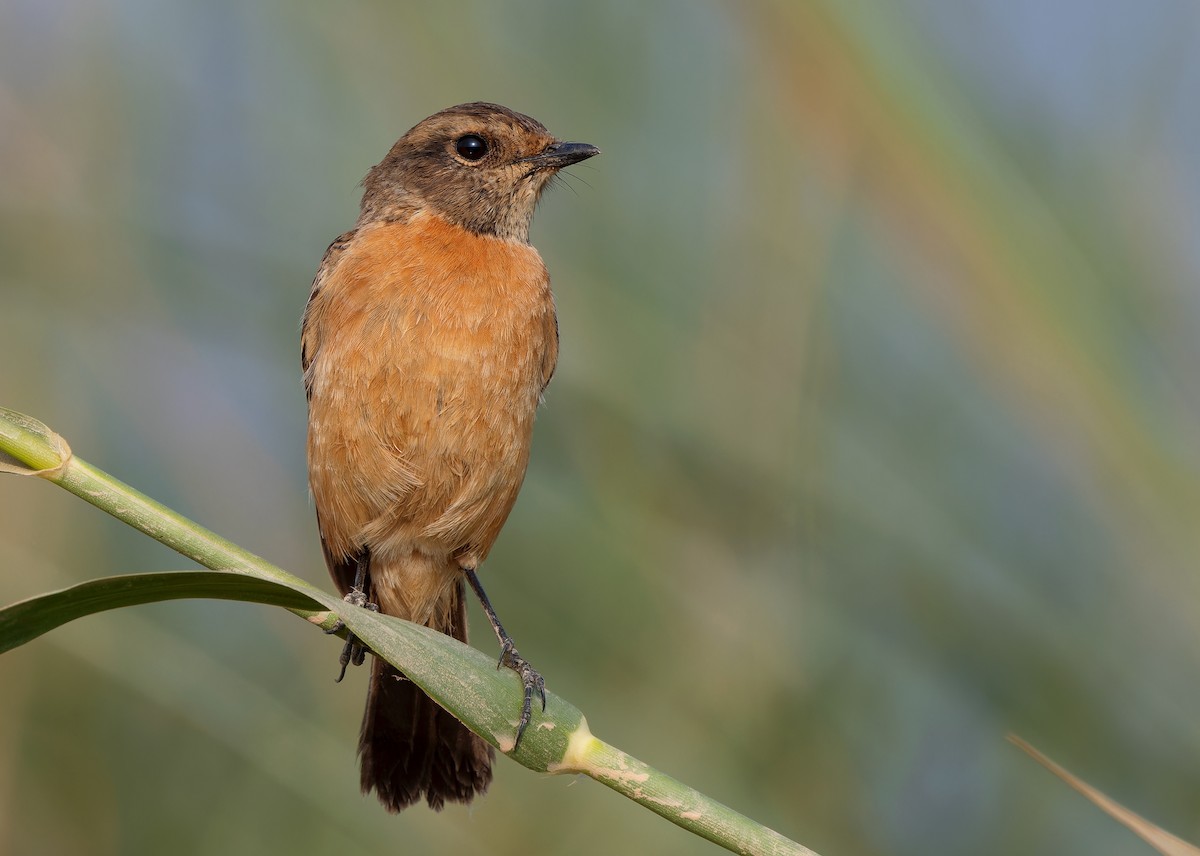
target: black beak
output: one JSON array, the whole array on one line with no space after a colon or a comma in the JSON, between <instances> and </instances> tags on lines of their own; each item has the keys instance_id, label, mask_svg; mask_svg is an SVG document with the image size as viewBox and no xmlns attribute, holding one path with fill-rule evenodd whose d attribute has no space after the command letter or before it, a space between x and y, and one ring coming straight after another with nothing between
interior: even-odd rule
<instances>
[{"instance_id":1,"label":"black beak","mask_svg":"<svg viewBox=\"0 0 1200 856\"><path fill-rule=\"evenodd\" d=\"M594 156L600 154L600 150L591 144L571 142L556 142L539 154L524 159L524 162L531 163L542 169L551 169L556 170L577 163Z\"/></svg>"}]
</instances>

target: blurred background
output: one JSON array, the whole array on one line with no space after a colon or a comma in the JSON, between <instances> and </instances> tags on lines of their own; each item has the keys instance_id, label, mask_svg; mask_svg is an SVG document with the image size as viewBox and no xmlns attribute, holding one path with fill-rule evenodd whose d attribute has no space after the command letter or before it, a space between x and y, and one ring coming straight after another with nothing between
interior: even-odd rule
<instances>
[{"instance_id":1,"label":"blurred background","mask_svg":"<svg viewBox=\"0 0 1200 856\"><path fill-rule=\"evenodd\" d=\"M543 202L533 233L557 285L562 362L539 419L527 486L483 574L494 602L525 654L605 739L824 854L1129 854L1144 846L1004 741L1015 731L1118 800L1183 837L1200 841L1200 443L1200 58L1200 8L1187 0L1120 4L926 0L450 4L9 0L0 6L0 403L48 422L80 456L271 560L329 589L306 489L298 322L326 244L355 221L361 177L408 127L439 108L474 99L499 101L605 153L574 168ZM472 807L389 815L358 792L354 752L366 674L333 684L339 645L279 609L190 601L82 619L0 659L0 851L7 854L706 853L718 851L590 781L536 775L501 759L491 793ZM99 575L189 567L181 558L49 484L0 477L0 599L7 602ZM475 644L494 649L477 610Z\"/></svg>"}]
</instances>

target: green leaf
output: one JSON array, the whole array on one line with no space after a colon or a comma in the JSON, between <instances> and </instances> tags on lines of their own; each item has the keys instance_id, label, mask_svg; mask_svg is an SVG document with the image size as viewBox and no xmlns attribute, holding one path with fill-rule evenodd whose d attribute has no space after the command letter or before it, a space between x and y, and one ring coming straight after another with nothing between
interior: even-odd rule
<instances>
[{"instance_id":1,"label":"green leaf","mask_svg":"<svg viewBox=\"0 0 1200 856\"><path fill-rule=\"evenodd\" d=\"M68 622L87 615L117 608L174 599L201 598L236 600L301 609L319 609L320 605L307 595L276 582L244 574L214 571L178 571L117 576L92 580L18 602L0 610L0 654L22 645Z\"/></svg>"},{"instance_id":2,"label":"green leaf","mask_svg":"<svg viewBox=\"0 0 1200 856\"><path fill-rule=\"evenodd\" d=\"M182 598L209 598L261 603L311 613L311 619L330 628L336 622L333 609L343 615L346 623L373 651L399 668L431 696L503 752L511 751L522 690L518 677L509 669L497 669L494 659L439 632L375 612L351 608L332 595L245 572L213 571L181 571L117 576L93 580L12 604L0 611L0 654L19 646L74 619L117 608ZM543 773L562 761L570 735L580 728L582 713L549 692L545 714L535 704L535 714L515 760Z\"/></svg>"},{"instance_id":3,"label":"green leaf","mask_svg":"<svg viewBox=\"0 0 1200 856\"><path fill-rule=\"evenodd\" d=\"M7 651L77 617L116 608L185 597L233 599L281 606L329 631L340 618L352 633L483 738L521 764L538 772L586 774L678 825L740 854L816 854L592 736L582 712L548 691L544 713L538 704L518 751L512 751L524 691L518 676L509 669L497 669L495 660L444 634L389 616L351 606L197 524L72 455L65 442L40 422L0 407L0 471L41 476L212 570L131 575L95 580L16 603L0 611L0 652Z\"/></svg>"},{"instance_id":4,"label":"green leaf","mask_svg":"<svg viewBox=\"0 0 1200 856\"><path fill-rule=\"evenodd\" d=\"M439 632L372 611L351 608L340 614L353 633L369 644L374 652L400 669L438 703L448 709L470 729L526 767L541 772L560 772L572 735L587 729L582 712L551 692L546 691L546 708L543 712L536 696L532 717L517 752L512 752L523 695L522 682L513 670L497 667L496 659Z\"/></svg>"}]
</instances>

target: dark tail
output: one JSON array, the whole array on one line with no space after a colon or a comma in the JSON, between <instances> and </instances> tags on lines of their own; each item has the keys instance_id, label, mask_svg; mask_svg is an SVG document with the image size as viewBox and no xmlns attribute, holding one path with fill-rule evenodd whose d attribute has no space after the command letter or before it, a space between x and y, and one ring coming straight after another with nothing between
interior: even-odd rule
<instances>
[{"instance_id":1,"label":"dark tail","mask_svg":"<svg viewBox=\"0 0 1200 856\"><path fill-rule=\"evenodd\" d=\"M432 809L440 810L446 801L467 803L486 790L492 779L493 748L470 731L388 663L375 657L359 744L362 788L365 794L374 790L388 811L398 812L424 797ZM452 612L452 626L445 632L464 642L466 637L466 612L461 585L456 591L456 607Z\"/></svg>"}]
</instances>

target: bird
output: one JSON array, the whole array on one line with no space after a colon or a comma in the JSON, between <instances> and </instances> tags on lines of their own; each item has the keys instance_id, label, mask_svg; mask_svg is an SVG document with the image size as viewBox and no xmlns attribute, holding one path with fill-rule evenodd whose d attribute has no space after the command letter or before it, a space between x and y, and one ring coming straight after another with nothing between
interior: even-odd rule
<instances>
[{"instance_id":1,"label":"bird","mask_svg":"<svg viewBox=\"0 0 1200 856\"><path fill-rule=\"evenodd\" d=\"M496 103L472 102L441 110L409 129L365 176L358 222L329 245L315 276L302 323L302 370L308 405L307 469L324 557L331 576L345 600L467 640L466 585L477 594L501 645L500 663L518 672L525 690L514 750L529 721L534 693L545 703L544 680L517 651L488 600L477 576L517 498L529 461L535 411L554 372L558 354L558 323L547 270L528 233L540 195L560 169L600 154L593 144L560 141L538 121ZM358 749L363 793L374 791L386 809L395 813L423 799L436 811L449 802L467 803L487 789L492 777L493 748L440 707L388 662L374 656ZM364 648L350 636L340 662L363 663Z\"/></svg>"}]
</instances>

